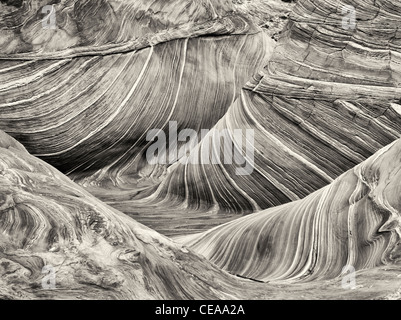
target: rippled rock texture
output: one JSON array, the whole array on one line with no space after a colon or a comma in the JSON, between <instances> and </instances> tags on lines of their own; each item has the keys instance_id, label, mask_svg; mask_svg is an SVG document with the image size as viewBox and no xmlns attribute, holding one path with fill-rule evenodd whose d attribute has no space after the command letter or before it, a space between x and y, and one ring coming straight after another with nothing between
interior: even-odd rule
<instances>
[{"instance_id":1,"label":"rippled rock texture","mask_svg":"<svg viewBox=\"0 0 401 320\"><path fill-rule=\"evenodd\" d=\"M46 163L30 155L21 144L0 131L0 298L25 299L34 298L109 299L230 299L238 297L239 292L235 291L240 282L221 271L207 261L96 199L61 173ZM49 281L45 278L50 273L49 265L55 269L55 289L46 287ZM44 280L45 287L41 287Z\"/></svg>"},{"instance_id":2,"label":"rippled rock texture","mask_svg":"<svg viewBox=\"0 0 401 320\"><path fill-rule=\"evenodd\" d=\"M369 299L373 298L399 299L401 283L399 276L400 270L396 268L377 268L357 273L358 289L345 291L341 286L341 278L324 281L316 281L305 284L287 284L283 282L272 284L263 284L237 278L229 275L186 248L173 242L96 199L61 173L44 162L28 154L23 146L0 130L0 299L239 299L339 299ZM52 283L49 278L50 266L55 271L55 288L46 287Z\"/></svg>"},{"instance_id":3,"label":"rippled rock texture","mask_svg":"<svg viewBox=\"0 0 401 320\"><path fill-rule=\"evenodd\" d=\"M218 227L199 235L183 237L182 241L223 269L241 276L262 281L293 280L309 281L323 279L331 279L341 275L345 266L351 266L357 270L373 268L380 265L398 263L401 259L401 184L401 139L380 150L367 160L341 176L328 186L311 194L304 199L249 215Z\"/></svg>"},{"instance_id":4,"label":"rippled rock texture","mask_svg":"<svg viewBox=\"0 0 401 320\"><path fill-rule=\"evenodd\" d=\"M298 2L268 64L247 83L236 100L215 127L220 130L227 129L232 133L236 129L255 130L254 170L251 175L243 176L236 174L236 164L196 165L189 163L175 166L160 186L144 192L141 196L152 203L181 203L186 207L194 209L200 208L223 212L237 212L248 213L300 199L332 182L338 176L361 162L383 147L401 136L401 32L401 7L398 1L306 1ZM353 5L356 11L355 28L342 26L346 15L342 10L345 5ZM198 147L203 151L209 148L203 140ZM244 146L239 152L245 154Z\"/></svg>"},{"instance_id":5,"label":"rippled rock texture","mask_svg":"<svg viewBox=\"0 0 401 320\"><path fill-rule=\"evenodd\" d=\"M169 121L176 121L178 130L189 128L196 130L211 128L226 112L238 95L241 88L256 70L266 64L275 42L254 22L244 6L225 0L206 1L72 1L54 3L56 20L55 29L43 29L41 8L46 2L26 1L18 8L2 5L0 24L0 128L19 140L32 153L83 183L135 186L138 180L161 176L167 166L149 165L144 153L152 142L146 140L146 133L152 129L168 130ZM101 27L99 21L105 21Z\"/></svg>"},{"instance_id":6,"label":"rippled rock texture","mask_svg":"<svg viewBox=\"0 0 401 320\"><path fill-rule=\"evenodd\" d=\"M180 0L118 0L4 1L0 1L0 131L0 161L0 292L2 298L126 298L130 299L203 298L270 298L329 297L400 298L401 287L399 274L400 211L401 97L401 6L397 0L300 0L288 17L289 7L278 1ZM188 161L152 164L145 156L153 142L146 138L150 129L168 133L172 123L177 123L176 132L189 128L198 135L204 129L226 130L234 143L234 155L245 154L245 164L252 164L248 174L238 174L238 162L205 164L204 154L222 156L225 146L217 135L191 146ZM343 267L349 265L358 270L362 286L352 293L339 291ZM58 291L42 289L41 282L50 265L56 269ZM189 245L197 254L139 223L141 221L167 235L182 234L175 239ZM166 155L186 144L167 137ZM234 139L235 130L241 130L243 141L251 143L253 153L249 156L247 144ZM55 18L43 23L45 5L50 5ZM355 26L350 20L343 6L355 7ZM269 285L236 278L226 272L264 282ZM220 226L199 234L187 235L216 225ZM222 223L252 213L226 224Z\"/></svg>"}]
</instances>

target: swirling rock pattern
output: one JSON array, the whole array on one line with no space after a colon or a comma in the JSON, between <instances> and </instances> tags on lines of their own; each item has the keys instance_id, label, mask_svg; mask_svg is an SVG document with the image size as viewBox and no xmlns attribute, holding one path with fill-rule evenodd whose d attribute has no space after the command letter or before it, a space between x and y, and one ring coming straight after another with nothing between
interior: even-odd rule
<instances>
[{"instance_id":1,"label":"swirling rock pattern","mask_svg":"<svg viewBox=\"0 0 401 320\"><path fill-rule=\"evenodd\" d=\"M334 278L341 275L344 266L353 266L356 270L373 268L379 265L397 263L401 261L401 183L401 139L380 150L367 160L341 176L328 186L311 194L304 199L249 215L201 234L177 238L225 270L244 277L264 281L308 281Z\"/></svg>"},{"instance_id":2,"label":"swirling rock pattern","mask_svg":"<svg viewBox=\"0 0 401 320\"><path fill-rule=\"evenodd\" d=\"M195 165L188 163L175 166L160 186L141 192L142 202L157 203L177 203L191 209L201 209L225 212L237 212L248 213L300 199L328 184L341 174L350 169L399 137L401 132L401 32L401 7L398 1L305 1L298 2L268 64L246 84L239 97L215 127L219 130L255 129L255 168L251 175L245 176L235 175L236 164ZM355 6L357 20L355 28L344 29L342 9L346 5ZM202 141L197 149L207 150L208 146ZM245 155L245 148L238 151Z\"/></svg>"},{"instance_id":3,"label":"swirling rock pattern","mask_svg":"<svg viewBox=\"0 0 401 320\"><path fill-rule=\"evenodd\" d=\"M358 290L345 290L340 287L341 279L326 281L317 281L303 285L295 284L262 284L239 279L231 276L189 250L140 224L123 214L99 201L58 171L42 161L28 154L23 146L10 137L0 131L0 298L5 299L238 299L314 299L318 297L328 299L369 299L374 298L399 299L401 285L397 268L376 268L358 273ZM56 278L55 289L42 288L42 282L47 273L42 273L43 266L54 266Z\"/></svg>"},{"instance_id":4,"label":"swirling rock pattern","mask_svg":"<svg viewBox=\"0 0 401 320\"><path fill-rule=\"evenodd\" d=\"M258 298L339 298L400 298L399 266L389 264L399 262L400 226L399 174L401 149L400 129L400 5L393 0L299 1L269 63L274 39L280 32L263 22L271 3L218 0L181 1L113 0L88 1L64 0L58 1L0 1L0 126L25 145L27 149L58 168L83 185L112 201L114 206L147 207L159 225L173 219L185 229L192 213L199 220L215 219L217 225L224 217L210 213L246 213L293 201L225 224L204 233L176 238L212 261L216 265L101 202L50 165L30 155L20 143L0 131L0 298L195 299ZM195 165L177 163L170 167L149 165L143 155L150 143L145 140L147 130L157 128L167 131L169 121L178 121L178 129L255 129L255 168L250 176L237 176L235 165ZM359 288L351 293L340 288L338 277L346 264L357 268ZM355 29L341 29L341 7L346 4L355 6L358 18ZM51 265L57 269L57 291L40 288L43 267ZM43 29L41 7L53 3L57 13L55 30ZM144 178L152 185L162 178L162 182L137 194L137 183ZM220 153L203 140L192 151L192 159L200 149ZM242 277L271 283L267 285L235 278L218 267ZM248 77L264 66L262 70L241 89ZM158 218L167 211L171 213L164 220ZM355 168L335 179L342 173L357 164ZM106 22L100 29L98 21Z\"/></svg>"},{"instance_id":5,"label":"swirling rock pattern","mask_svg":"<svg viewBox=\"0 0 401 320\"><path fill-rule=\"evenodd\" d=\"M241 88L252 74L266 64L275 42L252 21L245 7L226 0L203 1L75 1L59 1L54 5L57 22L55 30L42 28L42 17L40 8L48 2L26 1L18 8L2 5L0 28L0 127L19 141L32 153L83 183L123 185L134 186L139 179L160 176L167 168L148 164L144 154L151 143L146 140L146 133L153 128L168 131L168 121L177 121L178 129L191 128L198 131L202 128L210 128L222 117L238 95ZM107 27L99 28L98 21L107 21Z\"/></svg>"},{"instance_id":6,"label":"swirling rock pattern","mask_svg":"<svg viewBox=\"0 0 401 320\"><path fill-rule=\"evenodd\" d=\"M190 2L180 1L168 1L128 0L124 1L112 0L87 1L65 0L52 1L40 0L29 0L13 6L4 1L0 2L1 10L1 20L2 40L0 49L1 57L8 59L45 58L56 59L84 55L102 55L116 52L131 51L179 38L191 37L208 34L218 35L234 33L242 34L249 30L256 31L253 25L242 15L248 13L245 7L230 0L202 0ZM45 5L52 5L56 11L55 28L50 30L43 28L42 19L47 13L43 13ZM99 21L105 23L100 26Z\"/></svg>"},{"instance_id":7,"label":"swirling rock pattern","mask_svg":"<svg viewBox=\"0 0 401 320\"><path fill-rule=\"evenodd\" d=\"M234 290L240 284L238 280L221 271L207 261L96 199L61 173L46 163L30 155L21 144L0 131L0 297L23 299L33 298L152 299L229 299L238 297ZM56 290L42 288L42 281L46 273L42 273L42 267L52 265L56 271ZM216 283L215 278L220 279L221 283Z\"/></svg>"}]
</instances>

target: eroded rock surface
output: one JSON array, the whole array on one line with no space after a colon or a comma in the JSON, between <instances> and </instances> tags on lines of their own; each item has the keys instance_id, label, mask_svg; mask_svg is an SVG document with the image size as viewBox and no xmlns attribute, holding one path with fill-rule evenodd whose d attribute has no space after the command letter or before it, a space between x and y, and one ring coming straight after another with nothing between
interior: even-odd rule
<instances>
[{"instance_id":1,"label":"eroded rock surface","mask_svg":"<svg viewBox=\"0 0 401 320\"><path fill-rule=\"evenodd\" d=\"M292 280L299 281L313 281L323 279L332 279L342 274L344 267L349 266L357 270L369 269L382 265L399 264L401 257L400 242L401 228L401 139L377 152L366 161L342 175L328 186L311 194L304 199L246 216L198 235L182 237L181 241L209 259L223 269L241 276L262 281Z\"/></svg>"},{"instance_id":2,"label":"eroded rock surface","mask_svg":"<svg viewBox=\"0 0 401 320\"><path fill-rule=\"evenodd\" d=\"M298 2L268 64L247 83L237 99L214 128L220 131L226 129L233 133L237 128L242 130L244 138L246 130L254 130L254 171L249 175L237 175L237 163L226 164L222 161L217 164L177 164L159 186L143 192L140 197L153 204L162 203L182 204L185 208L199 210L210 210L215 212L248 213L300 199L330 183L341 174L357 165L380 149L401 136L401 39L400 26L401 8L398 1L306 1ZM342 9L346 5L352 5L356 11L355 28L343 27L344 15ZM202 156L207 150L223 154L223 146L209 146L203 140L198 147ZM239 154L247 155L244 145L237 148Z\"/></svg>"},{"instance_id":3,"label":"eroded rock surface","mask_svg":"<svg viewBox=\"0 0 401 320\"><path fill-rule=\"evenodd\" d=\"M50 298L95 299L229 299L238 297L239 292L233 290L240 284L238 280L221 271L206 260L101 202L54 168L29 154L22 145L0 130L0 298L15 299ZM56 288L47 287L50 268L54 271Z\"/></svg>"},{"instance_id":4,"label":"eroded rock surface","mask_svg":"<svg viewBox=\"0 0 401 320\"><path fill-rule=\"evenodd\" d=\"M396 266L377 267L357 272L355 289L343 288L341 276L328 280L317 280L304 283L278 281L265 284L231 276L191 251L138 223L99 201L58 171L42 161L28 154L22 145L0 131L0 298L5 299L399 299L401 290L400 268ZM378 239L374 245L378 250L392 238L395 225L389 227L391 235ZM52 266L55 271L55 288L45 287L52 283L46 279Z\"/></svg>"},{"instance_id":5,"label":"eroded rock surface","mask_svg":"<svg viewBox=\"0 0 401 320\"><path fill-rule=\"evenodd\" d=\"M159 128L168 134L169 122L176 122L178 131L186 127L198 131L212 127L225 113L251 75L266 64L275 42L252 20L247 6L223 0L206 1L79 1L68 0L55 3L55 29L44 29L42 7L53 2L26 1L18 8L1 4L0 33L0 128L19 140L32 153L84 184L129 186L134 188L138 181L158 178L165 173L167 165L151 165L146 158L146 151L152 142L147 139L147 132ZM104 21L104 26L100 27L99 21Z\"/></svg>"}]
</instances>

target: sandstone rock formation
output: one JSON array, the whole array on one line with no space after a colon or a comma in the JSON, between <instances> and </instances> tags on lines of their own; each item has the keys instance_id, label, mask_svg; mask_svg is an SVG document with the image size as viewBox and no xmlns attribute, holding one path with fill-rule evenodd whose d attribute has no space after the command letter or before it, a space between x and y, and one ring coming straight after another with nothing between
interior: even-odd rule
<instances>
[{"instance_id":1,"label":"sandstone rock formation","mask_svg":"<svg viewBox=\"0 0 401 320\"><path fill-rule=\"evenodd\" d=\"M373 268L385 264L399 263L401 259L401 184L401 139L380 150L367 160L341 176L329 185L300 200L246 216L198 235L181 237L181 241L225 270L244 277L267 282L281 280L309 281L323 279L331 279L341 275L345 266L351 266L357 270Z\"/></svg>"},{"instance_id":2,"label":"sandstone rock formation","mask_svg":"<svg viewBox=\"0 0 401 320\"><path fill-rule=\"evenodd\" d=\"M278 282L270 284L263 284L233 277L222 271L187 248L173 242L99 201L51 166L28 154L23 146L0 130L0 299L7 299L293 299L369 299L373 298L398 299L401 285L398 268L375 268L358 272L358 289L345 291L341 286L341 278L323 281L319 280L304 284ZM55 269L55 288L43 287L43 283L48 284L46 280L50 266Z\"/></svg>"},{"instance_id":3,"label":"sandstone rock formation","mask_svg":"<svg viewBox=\"0 0 401 320\"><path fill-rule=\"evenodd\" d=\"M188 209L198 209L237 213L248 213L300 199L328 184L345 171L352 168L383 147L401 136L401 40L400 27L401 7L397 1L307 1L298 2L268 64L245 85L238 98L214 128L219 130L228 129L231 133L236 129L255 129L255 140L254 171L248 176L236 175L236 163L194 165L190 163L176 165L160 186L144 191L140 196L144 202L181 204ZM355 27L343 27L345 15L341 9L352 4L356 11ZM210 148L202 141L198 148L204 151ZM245 155L244 146L237 151ZM223 152L221 148L215 152Z\"/></svg>"},{"instance_id":4,"label":"sandstone rock formation","mask_svg":"<svg viewBox=\"0 0 401 320\"><path fill-rule=\"evenodd\" d=\"M39 298L100 299L234 299L239 296L234 290L239 284L239 280L231 277L195 254L96 199L61 173L46 163L30 155L21 144L0 131L0 298L25 299ZM54 290L42 286L42 282L49 271L49 265L55 269L56 285Z\"/></svg>"},{"instance_id":5,"label":"sandstone rock formation","mask_svg":"<svg viewBox=\"0 0 401 320\"><path fill-rule=\"evenodd\" d=\"M94 1L59 1L53 5L55 12L55 29L44 29L42 7L52 1L22 1L21 7L0 3L0 127L19 141L32 153L83 183L135 186L137 179L160 176L168 166L150 165L145 157L146 150L152 142L146 140L146 133L153 128L168 131L169 121L177 121L178 130L188 128L195 130L211 128L224 114L239 94L240 89L254 72L266 64L275 43L251 18L246 6L224 0L206 1L114 1L110 0ZM104 21L105 26L101 27L98 21Z\"/></svg>"},{"instance_id":6,"label":"sandstone rock formation","mask_svg":"<svg viewBox=\"0 0 401 320\"><path fill-rule=\"evenodd\" d=\"M400 254L401 76L401 6L397 0L300 0L287 18L290 7L277 0L234 1L228 0L54 0L0 0L0 298L155 299L320 298L401 298ZM146 135L153 129L168 134L165 155L186 145L184 140L176 141L168 135L171 123L177 123L176 131L189 128L197 135L208 129L215 130L167 163L150 164L146 154L153 142ZM356 269L361 285L352 292L345 292L340 283L346 265ZM57 290L47 290L40 285L49 267L56 269ZM218 133L222 131L235 148L228 152ZM44 20L50 5L54 20ZM177 236L172 240L151 229ZM235 158L225 162L225 154ZM215 155L221 161L209 162Z\"/></svg>"}]
</instances>

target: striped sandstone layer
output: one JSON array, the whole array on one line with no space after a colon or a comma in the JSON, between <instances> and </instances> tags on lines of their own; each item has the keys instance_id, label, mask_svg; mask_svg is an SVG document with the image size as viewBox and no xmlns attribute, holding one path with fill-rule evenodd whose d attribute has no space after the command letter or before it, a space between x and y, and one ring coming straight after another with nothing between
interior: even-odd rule
<instances>
[{"instance_id":1,"label":"striped sandstone layer","mask_svg":"<svg viewBox=\"0 0 401 320\"><path fill-rule=\"evenodd\" d=\"M383 148L361 164L343 174L329 185L300 200L269 209L243 217L200 234L176 238L223 269L241 276L266 282L273 281L313 281L336 278L341 275L345 266L351 266L357 270L370 269L383 265L399 264L401 257L401 140L397 141Z\"/></svg>"},{"instance_id":2,"label":"striped sandstone layer","mask_svg":"<svg viewBox=\"0 0 401 320\"><path fill-rule=\"evenodd\" d=\"M247 5L236 4L228 0L199 1L91 1L68 0L55 2L56 29L43 29L42 24L43 15L40 9L51 1L23 1L20 7L0 3L0 128L18 140L32 153L84 184L125 186L134 187L138 180L158 178L165 172L167 165L150 165L144 155L151 142L146 140L146 133L153 128L168 131L168 121L177 121L178 130L189 127L197 131L212 127L225 113L251 75L266 64L275 42L252 20ZM104 21L104 25L99 26L99 21Z\"/></svg>"},{"instance_id":3,"label":"striped sandstone layer","mask_svg":"<svg viewBox=\"0 0 401 320\"><path fill-rule=\"evenodd\" d=\"M250 80L241 91L240 95L214 128L218 130L229 130L232 134L235 129L241 129L245 136L246 130L254 129L254 171L249 175L239 175L235 172L239 165L225 163L196 165L189 163L175 165L160 185L142 192L138 197L142 203L180 206L188 210L209 210L232 213L249 213L297 200L329 184L337 177L401 136L401 6L399 1L352 0L342 1L304 0L297 3L267 65ZM341 10L347 5L354 6L356 14L355 28L342 26L347 14ZM203 140L197 147L201 155L208 151L222 154L223 147L209 146ZM241 148L237 147L238 153L246 155L244 144Z\"/></svg>"},{"instance_id":4,"label":"striped sandstone layer","mask_svg":"<svg viewBox=\"0 0 401 320\"><path fill-rule=\"evenodd\" d=\"M386 266L357 272L357 288L352 290L341 288L342 279L321 280L300 284L273 283L265 284L234 278L198 256L187 248L177 244L129 218L125 215L100 202L58 171L42 161L28 154L22 145L0 131L0 298L5 299L238 299L378 299L399 299L401 284L399 268ZM43 283L49 286L49 265L55 269L55 289L42 287Z\"/></svg>"},{"instance_id":5,"label":"striped sandstone layer","mask_svg":"<svg viewBox=\"0 0 401 320\"><path fill-rule=\"evenodd\" d=\"M240 285L240 281L221 271L206 260L103 203L92 196L57 170L46 163L30 155L23 146L0 130L0 297L8 299L150 299L234 299L240 294L234 290ZM42 287L42 281L49 285L49 280L44 279L50 269L41 270L45 267L54 267L55 289Z\"/></svg>"}]
</instances>

